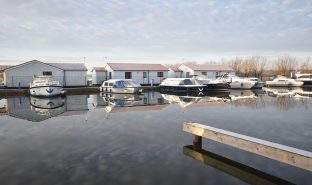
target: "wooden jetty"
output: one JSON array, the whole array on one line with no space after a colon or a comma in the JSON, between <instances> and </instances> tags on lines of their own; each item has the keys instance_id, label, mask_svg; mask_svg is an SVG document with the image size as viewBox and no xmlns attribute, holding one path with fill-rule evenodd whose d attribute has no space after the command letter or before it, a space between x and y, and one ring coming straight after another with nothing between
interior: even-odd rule
<instances>
[{"instance_id":1,"label":"wooden jetty","mask_svg":"<svg viewBox=\"0 0 312 185\"><path fill-rule=\"evenodd\" d=\"M194 138L193 143L195 148L201 149L202 137L209 139L231 146L253 153L272 159L294 166L310 171L312 171L312 152L306 151L299 149L275 143L236 133L212 127L196 123L183 123L183 131L193 134Z\"/></svg>"},{"instance_id":2,"label":"wooden jetty","mask_svg":"<svg viewBox=\"0 0 312 185\"><path fill-rule=\"evenodd\" d=\"M258 184L275 185L284 184L282 185L294 184L278 177L269 174L253 168L237 162L219 155L202 149L197 149L193 147L195 146L190 145L192 146L184 146L183 149L183 153L187 156L192 158L200 162L210 166L216 169L228 174L241 180L249 184Z\"/></svg>"}]
</instances>

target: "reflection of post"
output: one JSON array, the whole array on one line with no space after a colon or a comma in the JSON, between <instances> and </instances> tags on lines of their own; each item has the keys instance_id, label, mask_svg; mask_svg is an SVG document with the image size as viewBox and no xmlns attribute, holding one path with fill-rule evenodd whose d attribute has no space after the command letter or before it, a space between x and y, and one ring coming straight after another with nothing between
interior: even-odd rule
<instances>
[{"instance_id":1,"label":"reflection of post","mask_svg":"<svg viewBox=\"0 0 312 185\"><path fill-rule=\"evenodd\" d=\"M284 184L282 185L292 184L292 183L261 171L245 165L229 159L214 153L208 151L196 149L194 146L185 146L184 145L183 150L184 155L185 155L203 163L223 172L233 176L241 180L250 184L268 184L266 185Z\"/></svg>"}]
</instances>

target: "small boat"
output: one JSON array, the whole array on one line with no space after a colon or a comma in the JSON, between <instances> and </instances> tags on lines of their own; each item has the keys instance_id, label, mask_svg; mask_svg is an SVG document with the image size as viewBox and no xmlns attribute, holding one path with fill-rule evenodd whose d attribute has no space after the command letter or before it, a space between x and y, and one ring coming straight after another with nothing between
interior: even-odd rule
<instances>
[{"instance_id":1,"label":"small boat","mask_svg":"<svg viewBox=\"0 0 312 185\"><path fill-rule=\"evenodd\" d=\"M252 78L248 78L249 80L257 82L255 84L252 88L255 89L261 89L264 85L265 83L258 78L254 77L250 77Z\"/></svg>"},{"instance_id":2,"label":"small boat","mask_svg":"<svg viewBox=\"0 0 312 185\"><path fill-rule=\"evenodd\" d=\"M169 92L176 93L195 92L204 92L208 89L207 88L205 85L201 85L196 79L192 78L167 78L159 85L160 89L160 92Z\"/></svg>"},{"instance_id":3,"label":"small boat","mask_svg":"<svg viewBox=\"0 0 312 185\"><path fill-rule=\"evenodd\" d=\"M104 93L115 93L128 94L132 94L141 93L143 89L142 89L141 85L130 79L113 79L105 81L104 81L102 85L100 87L100 91Z\"/></svg>"},{"instance_id":4,"label":"small boat","mask_svg":"<svg viewBox=\"0 0 312 185\"><path fill-rule=\"evenodd\" d=\"M250 89L254 87L256 83L256 81L250 80L247 78L243 78L233 75L227 74L225 74L217 79L222 80L225 82L229 84L229 88L232 89Z\"/></svg>"},{"instance_id":5,"label":"small boat","mask_svg":"<svg viewBox=\"0 0 312 185\"><path fill-rule=\"evenodd\" d=\"M49 97L56 96L64 94L64 92L63 88L60 84L60 82L52 78L54 77L50 76L34 76L34 77L30 84L30 95L35 96L40 96Z\"/></svg>"},{"instance_id":6,"label":"small boat","mask_svg":"<svg viewBox=\"0 0 312 185\"><path fill-rule=\"evenodd\" d=\"M303 82L303 86L312 86L312 74L305 74L297 73L295 74L296 80Z\"/></svg>"},{"instance_id":7,"label":"small boat","mask_svg":"<svg viewBox=\"0 0 312 185\"><path fill-rule=\"evenodd\" d=\"M271 87L271 86L280 87L299 87L303 85L303 83L304 82L300 81L282 76L279 75L278 77L271 81L267 81L266 84L266 86Z\"/></svg>"},{"instance_id":8,"label":"small boat","mask_svg":"<svg viewBox=\"0 0 312 185\"><path fill-rule=\"evenodd\" d=\"M255 81L252 81L248 79L242 78L236 77L238 78L232 78L232 80L229 85L231 89L250 89L254 87L256 83Z\"/></svg>"},{"instance_id":9,"label":"small boat","mask_svg":"<svg viewBox=\"0 0 312 185\"><path fill-rule=\"evenodd\" d=\"M203 85L207 86L207 90L212 91L217 90L215 91L228 90L229 86L229 83L223 80L219 79L210 79L204 76L196 76L195 79L198 80L199 83Z\"/></svg>"}]
</instances>

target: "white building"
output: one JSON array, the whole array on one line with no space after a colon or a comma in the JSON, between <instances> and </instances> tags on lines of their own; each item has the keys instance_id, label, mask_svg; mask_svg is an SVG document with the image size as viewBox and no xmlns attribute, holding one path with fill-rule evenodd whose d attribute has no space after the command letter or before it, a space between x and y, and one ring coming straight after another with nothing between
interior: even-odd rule
<instances>
[{"instance_id":1,"label":"white building","mask_svg":"<svg viewBox=\"0 0 312 185\"><path fill-rule=\"evenodd\" d=\"M164 79L168 77L168 72L169 70L167 68L160 64L146 64L124 63L108 63L105 67L105 68L107 72L107 78L110 79L132 79L142 85L152 85L150 84L156 85L161 83Z\"/></svg>"},{"instance_id":2,"label":"white building","mask_svg":"<svg viewBox=\"0 0 312 185\"><path fill-rule=\"evenodd\" d=\"M173 78L182 78L183 76L183 71L177 67L175 66L173 66L169 68L168 77Z\"/></svg>"},{"instance_id":3,"label":"white building","mask_svg":"<svg viewBox=\"0 0 312 185\"><path fill-rule=\"evenodd\" d=\"M66 87L83 86L87 86L87 70L86 66L82 63L45 63L35 60L27 62L14 66L8 68L4 70L4 81L6 86L10 88L17 87L29 87L29 85L35 74L36 75L51 75L57 80L59 80L62 85Z\"/></svg>"},{"instance_id":4,"label":"white building","mask_svg":"<svg viewBox=\"0 0 312 185\"><path fill-rule=\"evenodd\" d=\"M103 81L107 80L107 73L104 67L95 67L91 70L92 74L92 85L100 85L104 82Z\"/></svg>"},{"instance_id":5,"label":"white building","mask_svg":"<svg viewBox=\"0 0 312 185\"><path fill-rule=\"evenodd\" d=\"M232 74L235 75L235 71L231 67L224 65L203 64L202 64L183 64L178 68L180 69L184 72L182 72L182 77L187 77L185 78L191 77L195 75L200 76L205 76L209 78L215 78L226 73Z\"/></svg>"}]
</instances>

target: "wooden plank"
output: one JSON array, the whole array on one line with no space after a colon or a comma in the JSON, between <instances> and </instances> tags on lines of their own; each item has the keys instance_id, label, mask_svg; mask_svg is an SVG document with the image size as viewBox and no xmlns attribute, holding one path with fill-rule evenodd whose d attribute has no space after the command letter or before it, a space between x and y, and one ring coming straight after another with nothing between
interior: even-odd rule
<instances>
[{"instance_id":1,"label":"wooden plank","mask_svg":"<svg viewBox=\"0 0 312 185\"><path fill-rule=\"evenodd\" d=\"M287 146L267 141L243 135L212 127L196 123L183 123L183 130L190 133L209 139L228 145L256 154L272 159L291 165L310 171L312 171L312 153L310 152Z\"/></svg>"},{"instance_id":2,"label":"wooden plank","mask_svg":"<svg viewBox=\"0 0 312 185\"><path fill-rule=\"evenodd\" d=\"M183 152L185 155L214 168L239 179L250 184L259 184L274 185L281 184L285 185L290 184L294 184L285 180L253 168L237 162L224 157L214 153L200 149L201 150L198 150L192 146L184 146L183 148Z\"/></svg>"}]
</instances>

